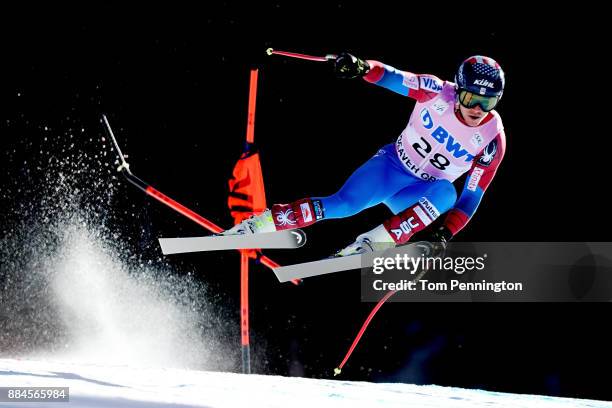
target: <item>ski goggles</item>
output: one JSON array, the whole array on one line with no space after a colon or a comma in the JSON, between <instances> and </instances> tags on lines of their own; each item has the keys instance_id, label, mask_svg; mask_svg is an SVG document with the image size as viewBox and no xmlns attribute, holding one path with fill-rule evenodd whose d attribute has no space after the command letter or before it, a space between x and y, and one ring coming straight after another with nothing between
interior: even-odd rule
<instances>
[{"instance_id":1,"label":"ski goggles","mask_svg":"<svg viewBox=\"0 0 612 408\"><path fill-rule=\"evenodd\" d=\"M494 109L498 102L499 102L500 96L484 96L476 94L466 90L461 89L463 90L459 90L459 101L461 105L469 109L476 107L478 105L484 112L488 112Z\"/></svg>"}]
</instances>

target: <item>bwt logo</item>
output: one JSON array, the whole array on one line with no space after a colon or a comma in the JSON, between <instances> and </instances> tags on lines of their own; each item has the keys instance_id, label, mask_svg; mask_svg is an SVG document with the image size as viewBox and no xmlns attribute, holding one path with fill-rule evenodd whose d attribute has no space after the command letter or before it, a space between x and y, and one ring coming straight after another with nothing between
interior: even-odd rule
<instances>
[{"instance_id":1,"label":"bwt logo","mask_svg":"<svg viewBox=\"0 0 612 408\"><path fill-rule=\"evenodd\" d=\"M454 137L439 124L431 133L431 136L439 143L444 145L446 150L456 158L466 157L465 162L471 162L474 158L474 156L464 149L459 142L456 142ZM427 108L424 108L420 114L423 126L429 130L433 129L435 124L431 115Z\"/></svg>"}]
</instances>

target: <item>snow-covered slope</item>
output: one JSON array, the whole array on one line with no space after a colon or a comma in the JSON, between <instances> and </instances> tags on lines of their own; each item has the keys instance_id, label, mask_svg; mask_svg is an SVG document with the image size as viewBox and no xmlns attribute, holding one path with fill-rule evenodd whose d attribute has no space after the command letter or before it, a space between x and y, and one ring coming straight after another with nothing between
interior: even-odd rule
<instances>
[{"instance_id":1,"label":"snow-covered slope","mask_svg":"<svg viewBox=\"0 0 612 408\"><path fill-rule=\"evenodd\" d=\"M0 386L61 386L70 388L70 403L52 403L53 407L67 406L76 407L307 407L372 407L376 406L393 407L514 407L535 407L539 408L556 407L612 407L612 403L594 401L499 393L446 387L402 384L375 384L371 383L238 374L116 365L87 364L70 362L0 359ZM12 404L0 403L0 407L11 406L23 408L33 406L49 406L48 403L18 403Z\"/></svg>"}]
</instances>

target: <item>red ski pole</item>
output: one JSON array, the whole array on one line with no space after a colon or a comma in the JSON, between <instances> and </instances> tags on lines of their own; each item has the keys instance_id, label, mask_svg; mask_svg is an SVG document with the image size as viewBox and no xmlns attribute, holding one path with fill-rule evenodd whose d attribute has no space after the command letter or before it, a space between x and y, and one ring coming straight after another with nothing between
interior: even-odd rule
<instances>
[{"instance_id":1,"label":"red ski pole","mask_svg":"<svg viewBox=\"0 0 612 408\"><path fill-rule=\"evenodd\" d=\"M334 376L339 375L342 369L348 360L365 332L371 321L375 315L385 302L397 292L397 290L393 290L386 293L384 297L379 301L367 317L357 335L349 349L344 358L338 367L334 369ZM423 276L427 273L428 269L423 269L412 281L417 282L421 280Z\"/></svg>"},{"instance_id":2,"label":"red ski pole","mask_svg":"<svg viewBox=\"0 0 612 408\"><path fill-rule=\"evenodd\" d=\"M343 360L338 367L334 369L334 377L340 374L342 369L350 357L370 323L373 318L383 304L392 296L397 292L394 290L388 292L377 304L370 313L366 320L364 322L356 337L353 342L345 356Z\"/></svg>"},{"instance_id":3,"label":"red ski pole","mask_svg":"<svg viewBox=\"0 0 612 408\"><path fill-rule=\"evenodd\" d=\"M214 233L218 233L224 230L212 222L164 194L151 186L131 173L129 166L124 157L115 138L109 123L104 114L102 117L109 134L120 159L121 164L118 169L126 178L130 182L148 195L186 217ZM257 251L259 262L271 269L281 266L271 259L264 255L259 251ZM300 284L301 280L291 280L296 285Z\"/></svg>"},{"instance_id":4,"label":"red ski pole","mask_svg":"<svg viewBox=\"0 0 612 408\"><path fill-rule=\"evenodd\" d=\"M267 55L271 56L272 55L279 55L294 58L313 61L321 62L325 62L337 59L337 55L333 54L327 54L324 56L315 56L285 51L275 50L272 48L268 48L266 51Z\"/></svg>"}]
</instances>

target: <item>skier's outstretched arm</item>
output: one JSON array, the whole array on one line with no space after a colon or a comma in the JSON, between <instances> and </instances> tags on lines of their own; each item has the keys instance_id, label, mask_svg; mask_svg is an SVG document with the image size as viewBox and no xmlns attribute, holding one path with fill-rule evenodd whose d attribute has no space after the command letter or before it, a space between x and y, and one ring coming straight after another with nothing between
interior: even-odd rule
<instances>
[{"instance_id":1,"label":"skier's outstretched arm","mask_svg":"<svg viewBox=\"0 0 612 408\"><path fill-rule=\"evenodd\" d=\"M402 95L410 97L420 102L426 101L435 97L442 89L444 81L432 75L424 74L416 74L399 70L391 66L375 60L363 60L351 54L345 52L338 55L334 62L336 74L342 78L354 78L361 77L368 82L372 83L385 88Z\"/></svg>"},{"instance_id":2,"label":"skier's outstretched arm","mask_svg":"<svg viewBox=\"0 0 612 408\"><path fill-rule=\"evenodd\" d=\"M416 74L409 72L400 70L375 60L366 60L370 69L367 74L363 77L366 81L388 89L397 93L414 99L418 101L426 101L436 96L442 89L443 81L435 76L426 74Z\"/></svg>"},{"instance_id":3,"label":"skier's outstretched arm","mask_svg":"<svg viewBox=\"0 0 612 408\"><path fill-rule=\"evenodd\" d=\"M444 222L444 226L453 236L464 228L476 211L486 190L492 181L500 164L503 159L505 152L505 135L503 130L491 141L475 159L471 169L468 174L466 181L461 194L454 207L448 212Z\"/></svg>"}]
</instances>

